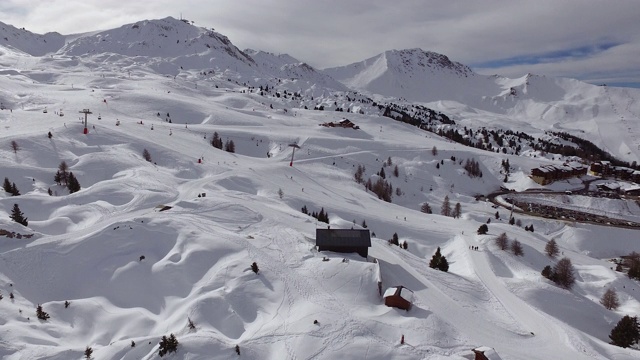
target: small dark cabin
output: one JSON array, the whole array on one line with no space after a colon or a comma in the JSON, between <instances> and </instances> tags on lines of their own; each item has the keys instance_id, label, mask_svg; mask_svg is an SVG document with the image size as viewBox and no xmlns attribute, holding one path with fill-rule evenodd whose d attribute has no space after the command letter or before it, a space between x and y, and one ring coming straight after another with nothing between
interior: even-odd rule
<instances>
[{"instance_id":1,"label":"small dark cabin","mask_svg":"<svg viewBox=\"0 0 640 360\"><path fill-rule=\"evenodd\" d=\"M354 252L366 258L368 255L368 249L371 245L370 231L367 229L316 229L316 245L319 251L330 251L342 253L350 253Z\"/></svg>"}]
</instances>

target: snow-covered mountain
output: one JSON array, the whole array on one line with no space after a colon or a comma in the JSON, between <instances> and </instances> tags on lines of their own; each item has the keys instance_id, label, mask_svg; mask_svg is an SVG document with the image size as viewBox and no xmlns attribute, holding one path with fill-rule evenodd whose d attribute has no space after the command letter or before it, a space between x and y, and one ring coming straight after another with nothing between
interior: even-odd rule
<instances>
[{"instance_id":1,"label":"snow-covered mountain","mask_svg":"<svg viewBox=\"0 0 640 360\"><path fill-rule=\"evenodd\" d=\"M11 25L0 22L0 47L18 50L25 53L35 56L40 56L57 51L65 44L65 36L55 32L42 35L35 34L23 28L19 29Z\"/></svg>"},{"instance_id":2,"label":"snow-covered mountain","mask_svg":"<svg viewBox=\"0 0 640 360\"><path fill-rule=\"evenodd\" d=\"M483 77L476 74L467 66L450 60L447 56L418 49L409 49L405 50L390 50L363 61L340 67L324 69L325 72L337 80L342 82L350 88L390 97L404 98L411 101L429 102L440 100L454 100L464 103L471 96L480 96L487 91L497 92L497 87L493 89L488 89L489 82Z\"/></svg>"},{"instance_id":3,"label":"snow-covered mountain","mask_svg":"<svg viewBox=\"0 0 640 360\"><path fill-rule=\"evenodd\" d=\"M351 88L373 96L380 95L386 99L396 99L421 103L445 113L469 127L485 126L489 128L517 122L522 126L530 126L530 131L546 131L567 132L593 142L618 158L631 162L640 158L640 90L597 86L571 79L557 78L528 74L520 78L512 79L499 76L485 76L474 73L469 67L453 61L443 55L418 49L404 50L391 50L358 63L324 70L329 75ZM608 136L612 133L625 135L621 138Z\"/></svg>"},{"instance_id":4,"label":"snow-covered mountain","mask_svg":"<svg viewBox=\"0 0 640 360\"><path fill-rule=\"evenodd\" d=\"M548 190L544 196L529 192L521 198L639 223L640 209L634 199L605 199L564 193L582 189L588 180L590 191L606 181L587 176L540 186L527 177L532 169L546 164L559 165L573 157L538 150L536 140L576 145L549 130L578 133L624 159L634 159L638 108L635 90L592 86L573 80L530 75L515 79L479 75L441 55L416 50L392 51L353 66L321 72L292 57L251 50L239 51L224 35L173 18L137 22L117 29L70 36L40 55L26 51L40 44L40 36L26 32L9 45L0 44L0 126L0 174L16 188L14 194L0 190L0 359L80 359L89 346L95 359L159 359L159 340L174 333L180 344L170 359L236 359L236 344L243 359L473 359L471 348L490 347L503 359L638 359L638 351L609 345L609 332L623 316L640 312L638 284L608 260L637 250L637 230L537 217L514 210L519 224L509 225L509 209L485 201L480 197L507 187L515 194L525 189ZM371 229L369 257L316 250L316 228L335 229ZM566 291L540 275L541 269L556 262L566 256L574 264L576 284ZM413 291L413 305L409 312L385 306L379 292L401 284ZM55 176L63 160L82 186L72 194ZM494 239L502 233L523 246L523 256L499 249ZM446 273L427 265L438 247L450 263ZM608 288L615 289L621 306L609 311L599 301ZM440 215L446 197L452 208L460 203L460 218ZM545 246L553 238L562 252L555 259L545 255ZM26 226L10 220L16 204L28 221ZM473 160L483 176L471 176L465 162ZM46 321L35 318L38 304L51 316ZM227 152L210 145L215 132L221 140ZM309 215L327 211L329 225ZM389 202L376 193L380 187L390 190ZM395 233L407 249L389 244ZM84 109L89 109L87 134L83 134ZM481 224L489 226L486 236L476 233ZM423 88L425 98L408 96ZM458 131L456 142L443 136ZM257 275L250 268L254 261L260 269ZM347 118L355 127L340 127ZM477 143L467 147L458 138ZM359 167L363 180L355 181Z\"/></svg>"}]
</instances>

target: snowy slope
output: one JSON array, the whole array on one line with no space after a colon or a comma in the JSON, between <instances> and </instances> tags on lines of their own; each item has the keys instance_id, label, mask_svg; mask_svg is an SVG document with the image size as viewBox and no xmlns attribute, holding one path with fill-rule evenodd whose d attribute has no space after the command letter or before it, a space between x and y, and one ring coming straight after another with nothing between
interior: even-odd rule
<instances>
[{"instance_id":1,"label":"snowy slope","mask_svg":"<svg viewBox=\"0 0 640 360\"><path fill-rule=\"evenodd\" d=\"M17 197L0 190L0 228L22 236L0 238L0 356L4 359L76 359L91 345L96 359L159 359L158 342L163 335L175 334L181 344L172 359L235 359L234 346L239 345L243 359L465 359L472 347L492 346L502 359L640 359L638 351L609 346L608 332L622 316L640 311L638 283L613 270L607 258L625 254L637 248L637 231L519 216L523 223L535 225L535 233L508 224L508 210L474 198L503 186L499 160L508 158L520 187L540 159L488 152L464 146L372 112L373 106L359 105L364 113L306 110L314 103L348 105L347 95L316 85L314 101L252 92L249 86L267 84L279 92L301 85L301 80L275 79L273 73L260 70L268 61L276 72L292 63L286 58L255 61L255 65L228 54L232 70L199 76L206 68L183 68L174 77L151 66L161 61L177 66L180 53L132 56L136 42L118 42L114 34L108 52L102 52L97 37L71 44L78 56L60 52L53 57L38 58L10 50L0 60L13 66L0 77L0 97L12 109L0 111L0 169L21 192ZM363 222L374 233L369 261L354 254L319 253L315 248L315 228L328 226L301 212L303 205L311 212L328 211L331 228L360 228ZM556 262L542 253L547 240L554 238L576 267L577 282L573 290L562 290L540 276L541 269ZM381 276L383 288L403 284L414 292L414 305L408 312L384 306L376 284ZM357 165L366 166L365 179L377 180L382 169L395 190L391 203L383 201L353 180ZM65 161L83 188L73 195L53 180L60 161ZM503 231L523 244L523 258L498 249L492 239ZM622 307L609 312L597 302L608 287L616 288ZM428 268L428 262L438 246L451 264L448 274ZM463 208L459 219L438 215L445 195ZM214 132L235 144L235 154L213 148L209 143ZM479 161L484 177L470 179L462 166L466 158ZM8 219L15 203L29 220L27 228ZM359 129L317 126L346 118L358 125ZM409 244L407 250L386 243L396 233ZM168 33L153 46L182 46ZM80 110L90 108L88 134L84 136ZM45 322L35 318L35 309L39 303L52 317ZM490 218L489 235L476 235L476 230ZM637 217L637 206L617 203L606 207L626 208ZM433 215L418 211L425 201L432 205ZM615 89L608 89L614 102L625 98ZM575 198L574 206L593 206L587 199ZM519 122L511 122L513 131L528 129ZM292 143L300 145L291 167ZM259 275L249 270L251 262L259 264ZM624 136L612 126L609 138ZM145 149L151 154L151 163L141 157Z\"/></svg>"}]
</instances>

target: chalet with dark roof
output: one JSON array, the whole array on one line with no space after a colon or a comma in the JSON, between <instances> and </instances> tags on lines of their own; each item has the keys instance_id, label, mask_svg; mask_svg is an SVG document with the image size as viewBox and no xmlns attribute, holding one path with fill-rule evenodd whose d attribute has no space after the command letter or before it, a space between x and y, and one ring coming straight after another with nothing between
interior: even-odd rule
<instances>
[{"instance_id":1,"label":"chalet with dark roof","mask_svg":"<svg viewBox=\"0 0 640 360\"><path fill-rule=\"evenodd\" d=\"M316 245L319 251L330 251L342 253L357 253L366 258L368 255L368 248L371 247L371 242L370 231L367 229L329 229L316 229Z\"/></svg>"}]
</instances>

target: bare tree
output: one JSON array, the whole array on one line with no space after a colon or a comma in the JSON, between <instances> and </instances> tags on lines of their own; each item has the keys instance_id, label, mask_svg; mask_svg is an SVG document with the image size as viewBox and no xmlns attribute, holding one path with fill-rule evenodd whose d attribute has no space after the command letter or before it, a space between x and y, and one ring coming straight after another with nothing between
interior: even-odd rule
<instances>
[{"instance_id":1,"label":"bare tree","mask_svg":"<svg viewBox=\"0 0 640 360\"><path fill-rule=\"evenodd\" d=\"M559 252L559 248L555 240L553 239L552 239L546 244L545 249L545 253L550 257L555 257L557 256Z\"/></svg>"},{"instance_id":2,"label":"bare tree","mask_svg":"<svg viewBox=\"0 0 640 360\"><path fill-rule=\"evenodd\" d=\"M504 232L495 238L495 242L498 247L502 250L507 250L509 246L509 240L506 234Z\"/></svg>"},{"instance_id":3,"label":"bare tree","mask_svg":"<svg viewBox=\"0 0 640 360\"><path fill-rule=\"evenodd\" d=\"M515 256L523 256L523 249L521 244L518 240L514 240L511 244L511 249Z\"/></svg>"},{"instance_id":4,"label":"bare tree","mask_svg":"<svg viewBox=\"0 0 640 360\"><path fill-rule=\"evenodd\" d=\"M143 151L142 155L145 160L149 162L151 162L152 161L151 156L148 150L145 148Z\"/></svg>"},{"instance_id":5,"label":"bare tree","mask_svg":"<svg viewBox=\"0 0 640 360\"><path fill-rule=\"evenodd\" d=\"M451 208L450 201L448 195L446 195L443 201L441 209L441 215L448 216L452 215L451 214Z\"/></svg>"},{"instance_id":6,"label":"bare tree","mask_svg":"<svg viewBox=\"0 0 640 360\"><path fill-rule=\"evenodd\" d=\"M460 218L461 214L461 205L458 201L454 207L452 214L452 217L455 218Z\"/></svg>"},{"instance_id":7,"label":"bare tree","mask_svg":"<svg viewBox=\"0 0 640 360\"><path fill-rule=\"evenodd\" d=\"M603 295L600 301L600 302L603 306L609 310L616 309L620 306L619 300L617 294L615 290L609 287Z\"/></svg>"},{"instance_id":8,"label":"bare tree","mask_svg":"<svg viewBox=\"0 0 640 360\"><path fill-rule=\"evenodd\" d=\"M11 148L14 152L15 153L17 154L17 151L21 149L20 148L18 144L14 139L12 142L11 140Z\"/></svg>"}]
</instances>

